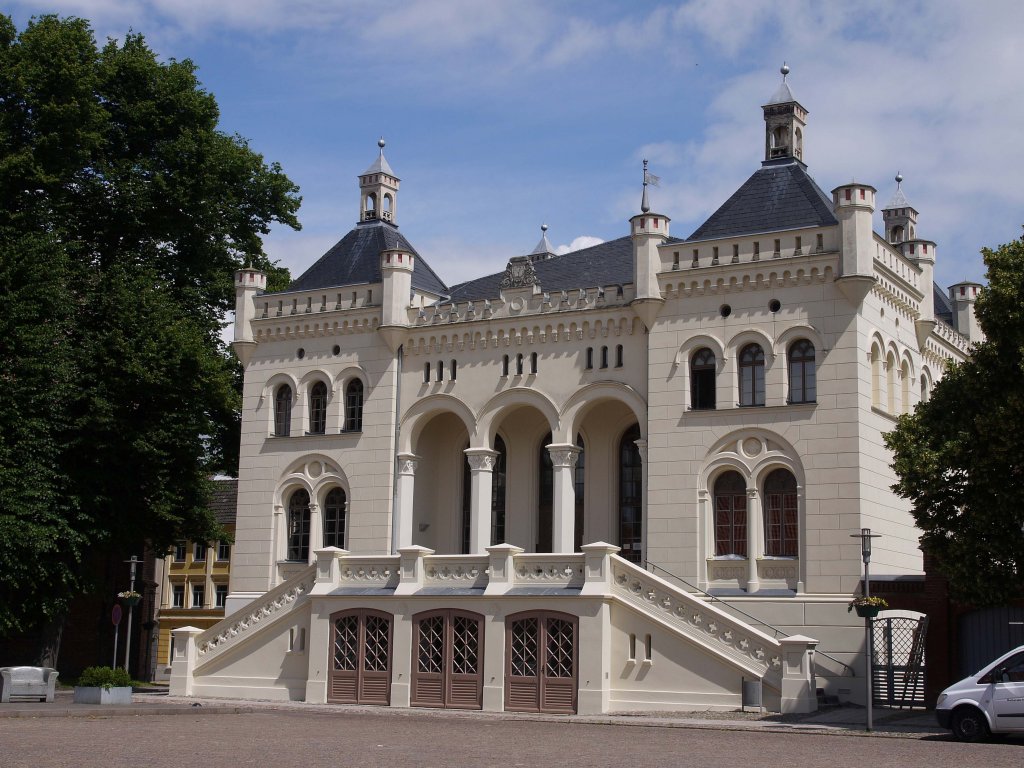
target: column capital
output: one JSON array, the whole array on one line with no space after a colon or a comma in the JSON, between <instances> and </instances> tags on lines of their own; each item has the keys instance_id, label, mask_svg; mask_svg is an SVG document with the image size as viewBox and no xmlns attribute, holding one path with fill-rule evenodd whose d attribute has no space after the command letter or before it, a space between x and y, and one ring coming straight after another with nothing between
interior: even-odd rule
<instances>
[{"instance_id":1,"label":"column capital","mask_svg":"<svg viewBox=\"0 0 1024 768\"><path fill-rule=\"evenodd\" d=\"M404 475L414 475L418 466L420 457L411 453L398 453L396 457L398 461L398 473Z\"/></svg>"},{"instance_id":2,"label":"column capital","mask_svg":"<svg viewBox=\"0 0 1024 768\"><path fill-rule=\"evenodd\" d=\"M467 458L471 471L476 472L481 471L492 472L497 459L500 454L498 452L488 448L469 448L464 451Z\"/></svg>"},{"instance_id":3,"label":"column capital","mask_svg":"<svg viewBox=\"0 0 1024 768\"><path fill-rule=\"evenodd\" d=\"M756 499L759 493L757 488L756 487L752 488L748 488L746 491L746 494L749 499Z\"/></svg>"},{"instance_id":4,"label":"column capital","mask_svg":"<svg viewBox=\"0 0 1024 768\"><path fill-rule=\"evenodd\" d=\"M648 452L648 440L641 438L634 441L634 443L637 447L642 462L646 465Z\"/></svg>"},{"instance_id":5,"label":"column capital","mask_svg":"<svg viewBox=\"0 0 1024 768\"><path fill-rule=\"evenodd\" d=\"M551 444L546 446L554 467L559 468L573 468L576 466L581 449L577 446L572 444Z\"/></svg>"}]
</instances>

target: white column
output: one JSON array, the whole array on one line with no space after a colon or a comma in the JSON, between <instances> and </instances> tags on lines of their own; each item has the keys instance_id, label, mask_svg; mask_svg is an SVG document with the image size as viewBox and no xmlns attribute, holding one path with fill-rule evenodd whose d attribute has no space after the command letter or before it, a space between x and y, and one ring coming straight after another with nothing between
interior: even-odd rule
<instances>
[{"instance_id":1,"label":"white column","mask_svg":"<svg viewBox=\"0 0 1024 768\"><path fill-rule=\"evenodd\" d=\"M553 464L553 522L552 551L556 553L570 553L574 552L575 514L575 469L580 450L577 446L569 444L553 444L546 446Z\"/></svg>"},{"instance_id":2,"label":"white column","mask_svg":"<svg viewBox=\"0 0 1024 768\"><path fill-rule=\"evenodd\" d=\"M308 557L308 561L311 565L316 559L315 553L319 550L323 548L323 532L322 517L320 507L317 503L312 501L309 505L310 515L310 531Z\"/></svg>"},{"instance_id":3,"label":"white column","mask_svg":"<svg viewBox=\"0 0 1024 768\"><path fill-rule=\"evenodd\" d=\"M470 448L465 451L471 472L471 513L470 554L484 554L490 545L492 509L492 474L499 453L488 448Z\"/></svg>"},{"instance_id":4,"label":"white column","mask_svg":"<svg viewBox=\"0 0 1024 768\"><path fill-rule=\"evenodd\" d=\"M709 565L709 558L716 555L715 544L714 515L709 506L710 492L703 488L698 490L698 530L703 534L701 538L702 544L698 552L698 588L707 590L710 582Z\"/></svg>"},{"instance_id":5,"label":"white column","mask_svg":"<svg viewBox=\"0 0 1024 768\"><path fill-rule=\"evenodd\" d=\"M274 541L271 550L270 577L267 589L271 589L279 583L278 562L285 560L287 543L287 523L283 505L278 504L274 505L274 524L273 531Z\"/></svg>"},{"instance_id":6,"label":"white column","mask_svg":"<svg viewBox=\"0 0 1024 768\"><path fill-rule=\"evenodd\" d=\"M756 488L747 488L747 561L748 565L747 586L747 593L756 592L759 588L759 584L757 568L757 557L760 551L759 547L761 522L759 495Z\"/></svg>"},{"instance_id":7,"label":"white column","mask_svg":"<svg viewBox=\"0 0 1024 768\"><path fill-rule=\"evenodd\" d=\"M413 526L413 510L415 473L418 466L419 457L410 453L399 453L397 457L398 463L398 479L394 513L393 527L397 535L393 537L396 552L404 548L412 546Z\"/></svg>"},{"instance_id":8,"label":"white column","mask_svg":"<svg viewBox=\"0 0 1024 768\"><path fill-rule=\"evenodd\" d=\"M797 505L798 523L797 572L796 593L801 594L805 593L807 574L806 566L807 560L805 555L806 549L806 515L804 491L803 486L797 485Z\"/></svg>"}]
</instances>

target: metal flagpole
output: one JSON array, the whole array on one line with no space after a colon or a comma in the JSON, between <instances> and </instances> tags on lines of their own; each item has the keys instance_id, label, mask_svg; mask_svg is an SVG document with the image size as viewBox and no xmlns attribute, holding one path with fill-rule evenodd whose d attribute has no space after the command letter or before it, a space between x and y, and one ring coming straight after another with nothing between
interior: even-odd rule
<instances>
[{"instance_id":1,"label":"metal flagpole","mask_svg":"<svg viewBox=\"0 0 1024 768\"><path fill-rule=\"evenodd\" d=\"M129 606L127 628L125 658L124 669L129 672L131 642L131 638L134 601L129 600ZM132 555L131 559L123 562L130 563L130 583L129 592L135 592L134 588L137 564L141 562L136 555Z\"/></svg>"}]
</instances>

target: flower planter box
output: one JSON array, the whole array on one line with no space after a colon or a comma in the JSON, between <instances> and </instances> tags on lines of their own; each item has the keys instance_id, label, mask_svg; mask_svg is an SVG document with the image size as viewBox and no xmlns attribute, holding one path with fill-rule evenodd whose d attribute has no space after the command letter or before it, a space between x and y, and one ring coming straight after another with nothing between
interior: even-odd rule
<instances>
[{"instance_id":1,"label":"flower planter box","mask_svg":"<svg viewBox=\"0 0 1024 768\"><path fill-rule=\"evenodd\" d=\"M881 610L881 606L875 605L855 605L854 608L858 616L862 618L875 618Z\"/></svg>"},{"instance_id":2,"label":"flower planter box","mask_svg":"<svg viewBox=\"0 0 1024 768\"><path fill-rule=\"evenodd\" d=\"M106 688L100 687L90 687L76 686L74 690L74 703L78 704L125 705L132 703L132 690L131 686Z\"/></svg>"}]
</instances>

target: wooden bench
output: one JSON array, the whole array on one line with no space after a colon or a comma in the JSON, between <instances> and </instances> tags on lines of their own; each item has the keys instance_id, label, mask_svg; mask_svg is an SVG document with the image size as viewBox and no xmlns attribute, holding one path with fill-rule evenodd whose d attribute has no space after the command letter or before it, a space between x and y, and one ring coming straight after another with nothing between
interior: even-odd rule
<instances>
[{"instance_id":1,"label":"wooden bench","mask_svg":"<svg viewBox=\"0 0 1024 768\"><path fill-rule=\"evenodd\" d=\"M30 699L50 702L54 702L55 685L59 675L58 671L52 668L25 666L12 666L10 667L0 667L0 702L6 703L15 700Z\"/></svg>"}]
</instances>

